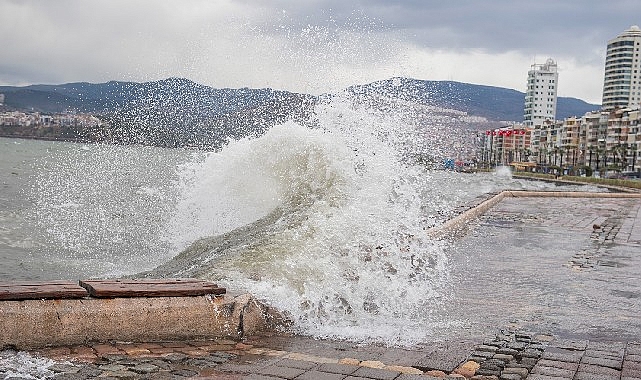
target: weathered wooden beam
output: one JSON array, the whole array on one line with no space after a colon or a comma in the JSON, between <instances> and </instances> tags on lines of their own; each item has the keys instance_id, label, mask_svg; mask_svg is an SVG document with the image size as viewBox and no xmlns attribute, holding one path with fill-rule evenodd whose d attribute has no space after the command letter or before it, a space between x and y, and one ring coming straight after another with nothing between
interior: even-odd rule
<instances>
[{"instance_id":1,"label":"weathered wooden beam","mask_svg":"<svg viewBox=\"0 0 641 380\"><path fill-rule=\"evenodd\" d=\"M226 289L218 286L214 283L203 280L187 278L173 278L169 279L122 279L100 280L83 280L79 282L81 286L87 290L92 297L103 298L128 297L177 297L192 296L215 295L221 295L226 293Z\"/></svg>"},{"instance_id":2,"label":"weathered wooden beam","mask_svg":"<svg viewBox=\"0 0 641 380\"><path fill-rule=\"evenodd\" d=\"M0 300L16 300L39 299L64 299L83 298L89 295L88 291L84 288L78 285L78 283L70 281L47 281L45 282L31 281L29 282L0 282Z\"/></svg>"}]
</instances>

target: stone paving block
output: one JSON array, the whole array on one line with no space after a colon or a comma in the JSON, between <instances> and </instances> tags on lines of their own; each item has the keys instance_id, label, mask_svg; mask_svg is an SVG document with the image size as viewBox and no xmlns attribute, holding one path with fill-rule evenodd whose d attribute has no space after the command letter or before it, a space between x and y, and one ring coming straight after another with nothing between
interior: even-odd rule
<instances>
[{"instance_id":1,"label":"stone paving block","mask_svg":"<svg viewBox=\"0 0 641 380\"><path fill-rule=\"evenodd\" d=\"M550 343L550 347L562 348L568 350L581 351L585 350L588 346L588 340L561 339L553 341L554 342Z\"/></svg>"},{"instance_id":2,"label":"stone paving block","mask_svg":"<svg viewBox=\"0 0 641 380\"><path fill-rule=\"evenodd\" d=\"M617 352L625 349L627 344L624 342L605 342L589 341L587 349L591 350L610 351L615 351Z\"/></svg>"},{"instance_id":3,"label":"stone paving block","mask_svg":"<svg viewBox=\"0 0 641 380\"><path fill-rule=\"evenodd\" d=\"M523 350L528 346L526 343L522 342L510 342L507 344L507 348L519 351Z\"/></svg>"},{"instance_id":4,"label":"stone paving block","mask_svg":"<svg viewBox=\"0 0 641 380\"><path fill-rule=\"evenodd\" d=\"M599 374L595 374L584 372L582 373L577 373L574 378L574 380L620 380L620 376L614 376Z\"/></svg>"},{"instance_id":5,"label":"stone paving block","mask_svg":"<svg viewBox=\"0 0 641 380\"><path fill-rule=\"evenodd\" d=\"M76 346L71 348L71 353L75 355L77 354L81 355L86 354L95 354L95 352L93 349L93 348L85 346Z\"/></svg>"},{"instance_id":6,"label":"stone paving block","mask_svg":"<svg viewBox=\"0 0 641 380\"><path fill-rule=\"evenodd\" d=\"M480 345L476 347L475 348L476 351L490 352L494 353L495 352L499 349L499 347L490 345Z\"/></svg>"},{"instance_id":7,"label":"stone paving block","mask_svg":"<svg viewBox=\"0 0 641 380\"><path fill-rule=\"evenodd\" d=\"M274 360L269 361L259 360L253 360L243 357L243 360L240 362L233 362L225 363L221 364L218 368L219 370L224 372L241 373L257 373L260 369L272 364Z\"/></svg>"},{"instance_id":8,"label":"stone paving block","mask_svg":"<svg viewBox=\"0 0 641 380\"><path fill-rule=\"evenodd\" d=\"M296 380L340 380L344 379L347 375L333 373L323 372L316 370L312 370L304 373L297 377L296 376Z\"/></svg>"},{"instance_id":9,"label":"stone paving block","mask_svg":"<svg viewBox=\"0 0 641 380\"><path fill-rule=\"evenodd\" d=\"M115 354L120 353L122 352L117 348L111 345L107 344L98 344L93 346L93 348L97 355L111 354Z\"/></svg>"},{"instance_id":10,"label":"stone paving block","mask_svg":"<svg viewBox=\"0 0 641 380\"><path fill-rule=\"evenodd\" d=\"M502 354L506 355L515 356L519 354L519 352L518 350L507 347L503 348L501 348L496 351L496 354Z\"/></svg>"},{"instance_id":11,"label":"stone paving block","mask_svg":"<svg viewBox=\"0 0 641 380\"><path fill-rule=\"evenodd\" d=\"M274 380L275 378L271 376L267 376L258 374L249 374L249 375L242 377L242 379L247 380Z\"/></svg>"},{"instance_id":12,"label":"stone paving block","mask_svg":"<svg viewBox=\"0 0 641 380\"><path fill-rule=\"evenodd\" d=\"M491 358L495 359L500 360L506 363L508 363L513 360L514 360L514 356L513 355L501 354L497 353Z\"/></svg>"},{"instance_id":13,"label":"stone paving block","mask_svg":"<svg viewBox=\"0 0 641 380\"><path fill-rule=\"evenodd\" d=\"M476 371L476 375L483 376L496 376L496 377L500 376L501 372L501 370L488 369L484 368L481 368Z\"/></svg>"},{"instance_id":14,"label":"stone paving block","mask_svg":"<svg viewBox=\"0 0 641 380\"><path fill-rule=\"evenodd\" d=\"M571 378L575 375L575 371L561 368L552 367L548 367L542 366L537 364L532 370L532 374L538 374L553 377Z\"/></svg>"},{"instance_id":15,"label":"stone paving block","mask_svg":"<svg viewBox=\"0 0 641 380\"><path fill-rule=\"evenodd\" d=\"M538 374L530 374L527 378L527 380L568 380L573 378L566 378L549 376Z\"/></svg>"},{"instance_id":16,"label":"stone paving block","mask_svg":"<svg viewBox=\"0 0 641 380\"><path fill-rule=\"evenodd\" d=\"M317 364L313 362L296 360L288 359L283 359L273 364L278 366L294 368L306 370L309 370L314 368L318 366Z\"/></svg>"},{"instance_id":17,"label":"stone paving block","mask_svg":"<svg viewBox=\"0 0 641 380\"><path fill-rule=\"evenodd\" d=\"M604 357L618 359L623 359L625 350L621 349L622 350L600 350L588 349L584 352L585 356L596 357Z\"/></svg>"},{"instance_id":18,"label":"stone paving block","mask_svg":"<svg viewBox=\"0 0 641 380\"><path fill-rule=\"evenodd\" d=\"M392 371L399 372L402 374L423 374L423 371L420 370L410 366L388 365L387 365L383 368L386 370ZM452 376L458 375L453 373Z\"/></svg>"},{"instance_id":19,"label":"stone paving block","mask_svg":"<svg viewBox=\"0 0 641 380\"><path fill-rule=\"evenodd\" d=\"M160 368L152 364L148 363L139 363L130 370L139 374L146 374L155 372L159 371Z\"/></svg>"},{"instance_id":20,"label":"stone paving block","mask_svg":"<svg viewBox=\"0 0 641 380\"><path fill-rule=\"evenodd\" d=\"M632 370L641 371L641 362L635 362L626 360L626 361L623 362L623 368L626 369Z\"/></svg>"},{"instance_id":21,"label":"stone paving block","mask_svg":"<svg viewBox=\"0 0 641 380\"><path fill-rule=\"evenodd\" d=\"M547 367L551 367L564 369L573 371L577 371L579 364L577 363L550 360L546 359L541 359L536 364Z\"/></svg>"},{"instance_id":22,"label":"stone paving block","mask_svg":"<svg viewBox=\"0 0 641 380\"><path fill-rule=\"evenodd\" d=\"M450 373L462 363L466 361L469 355L469 350L452 350L447 352L443 351L434 353L427 357L420 360L412 365L422 370L438 370Z\"/></svg>"},{"instance_id":23,"label":"stone paving block","mask_svg":"<svg viewBox=\"0 0 641 380\"><path fill-rule=\"evenodd\" d=\"M620 376L621 372L619 370L607 367L588 364L580 364L578 368L578 373L588 372L586 373L601 374L611 376Z\"/></svg>"},{"instance_id":24,"label":"stone paving block","mask_svg":"<svg viewBox=\"0 0 641 380\"><path fill-rule=\"evenodd\" d=\"M229 351L235 348L234 347L233 345L212 344L205 344L199 346L200 349L208 351Z\"/></svg>"},{"instance_id":25,"label":"stone paving block","mask_svg":"<svg viewBox=\"0 0 641 380\"><path fill-rule=\"evenodd\" d=\"M292 352L283 356L287 359L290 359L298 361L303 361L319 363L336 363L339 361L338 359L319 356L304 353Z\"/></svg>"},{"instance_id":26,"label":"stone paving block","mask_svg":"<svg viewBox=\"0 0 641 380\"><path fill-rule=\"evenodd\" d=\"M382 380L392 380L399 376L400 372L384 370L385 369L372 368L364 367L360 367L351 375L354 377L362 377L371 379Z\"/></svg>"},{"instance_id":27,"label":"stone paving block","mask_svg":"<svg viewBox=\"0 0 641 380\"><path fill-rule=\"evenodd\" d=\"M164 342L160 344L164 347L171 348L182 348L191 347L191 345L187 344L189 343L174 341L170 342ZM119 346L118 344L115 346Z\"/></svg>"},{"instance_id":28,"label":"stone paving block","mask_svg":"<svg viewBox=\"0 0 641 380\"><path fill-rule=\"evenodd\" d=\"M542 356L542 352L538 350L529 348L528 348L521 352L521 357L534 358L538 358Z\"/></svg>"},{"instance_id":29,"label":"stone paving block","mask_svg":"<svg viewBox=\"0 0 641 380\"><path fill-rule=\"evenodd\" d=\"M382 354L377 360L378 360L384 363L393 363L396 365L411 366L424 359L429 356L425 352L408 350L394 349L390 349Z\"/></svg>"},{"instance_id":30,"label":"stone paving block","mask_svg":"<svg viewBox=\"0 0 641 380\"><path fill-rule=\"evenodd\" d=\"M359 368L358 366L342 364L324 363L319 366L317 370L324 372L334 373L338 374L349 375L355 372Z\"/></svg>"},{"instance_id":31,"label":"stone paving block","mask_svg":"<svg viewBox=\"0 0 641 380\"><path fill-rule=\"evenodd\" d=\"M371 368L376 368L381 369L385 367L385 364L380 361L362 361L359 366Z\"/></svg>"},{"instance_id":32,"label":"stone paving block","mask_svg":"<svg viewBox=\"0 0 641 380\"><path fill-rule=\"evenodd\" d=\"M276 377L279 377L285 379L293 379L299 376L305 372L305 370L296 368L284 367L279 366L275 365L271 365L266 367L262 368L257 371L258 374Z\"/></svg>"},{"instance_id":33,"label":"stone paving block","mask_svg":"<svg viewBox=\"0 0 641 380\"><path fill-rule=\"evenodd\" d=\"M521 365L529 369L531 369L538 363L539 359L533 358L522 358L520 362Z\"/></svg>"},{"instance_id":34,"label":"stone paving block","mask_svg":"<svg viewBox=\"0 0 641 380\"><path fill-rule=\"evenodd\" d=\"M495 353L494 351L474 351L473 354L474 356L483 358L485 359L493 357Z\"/></svg>"},{"instance_id":35,"label":"stone paving block","mask_svg":"<svg viewBox=\"0 0 641 380\"><path fill-rule=\"evenodd\" d=\"M176 351L172 348L153 348L148 350L153 354L157 354L159 355L171 353L175 352Z\"/></svg>"},{"instance_id":36,"label":"stone paving block","mask_svg":"<svg viewBox=\"0 0 641 380\"><path fill-rule=\"evenodd\" d=\"M395 379L396 380L442 380L442 379L430 376L425 375L405 374L401 374L400 376Z\"/></svg>"},{"instance_id":37,"label":"stone paving block","mask_svg":"<svg viewBox=\"0 0 641 380\"><path fill-rule=\"evenodd\" d=\"M628 362L632 362L641 363L641 355L630 354L626 354L624 358L625 361Z\"/></svg>"},{"instance_id":38,"label":"stone paving block","mask_svg":"<svg viewBox=\"0 0 641 380\"><path fill-rule=\"evenodd\" d=\"M583 351L578 351L556 348L552 347L545 350L542 355L542 359L545 359L558 361L573 362L578 363L583 355Z\"/></svg>"},{"instance_id":39,"label":"stone paving block","mask_svg":"<svg viewBox=\"0 0 641 380\"><path fill-rule=\"evenodd\" d=\"M526 368L510 367L506 367L502 372L502 378L504 374L505 375L510 374L515 374L521 377L521 378L525 378L528 374L528 370Z\"/></svg>"},{"instance_id":40,"label":"stone paving block","mask_svg":"<svg viewBox=\"0 0 641 380\"><path fill-rule=\"evenodd\" d=\"M605 358L597 358L585 356L581 360L580 364L590 364L598 366L613 368L619 370L621 370L623 362L622 360L609 359Z\"/></svg>"},{"instance_id":41,"label":"stone paving block","mask_svg":"<svg viewBox=\"0 0 641 380\"><path fill-rule=\"evenodd\" d=\"M621 372L621 377L629 377L641 379L641 371L639 370L634 370L623 368L623 370Z\"/></svg>"}]
</instances>

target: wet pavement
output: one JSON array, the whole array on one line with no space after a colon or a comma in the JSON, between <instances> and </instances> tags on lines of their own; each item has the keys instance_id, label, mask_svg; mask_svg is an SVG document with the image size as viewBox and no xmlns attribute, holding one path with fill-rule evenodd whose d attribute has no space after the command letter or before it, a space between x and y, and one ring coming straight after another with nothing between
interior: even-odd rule
<instances>
[{"instance_id":1,"label":"wet pavement","mask_svg":"<svg viewBox=\"0 0 641 380\"><path fill-rule=\"evenodd\" d=\"M39 351L34 354L54 359L58 363L50 368L50 378L71 379L97 378L140 379L391 379L403 380L441 377L482 380L561 380L626 380L641 379L641 199L525 198L506 198L469 226L467 233L453 240L450 247L451 287L443 290L446 298L433 311L451 319L450 327L435 331L435 340L409 349L331 341L281 334L247 337L241 341L222 340L185 342L115 343L77 347L60 347Z\"/></svg>"},{"instance_id":2,"label":"wet pavement","mask_svg":"<svg viewBox=\"0 0 641 380\"><path fill-rule=\"evenodd\" d=\"M471 224L466 234L454 241L448 255L450 271L449 289L445 289L446 299L437 312L459 322L457 329L442 330L442 336L456 337L480 334L486 336L505 326L516 329L552 334L561 338L600 340L638 340L641 334L641 199L533 198L506 198Z\"/></svg>"}]
</instances>

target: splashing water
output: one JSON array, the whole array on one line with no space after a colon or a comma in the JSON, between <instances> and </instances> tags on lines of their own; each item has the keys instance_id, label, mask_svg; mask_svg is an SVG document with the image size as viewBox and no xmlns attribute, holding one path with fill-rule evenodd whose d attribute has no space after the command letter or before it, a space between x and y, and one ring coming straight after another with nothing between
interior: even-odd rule
<instances>
[{"instance_id":1,"label":"splashing water","mask_svg":"<svg viewBox=\"0 0 641 380\"><path fill-rule=\"evenodd\" d=\"M51 272L60 272L55 278L75 279L97 276L120 276L147 269L149 265L157 265L170 258L167 242L162 239L164 224L173 215L174 201L178 190L174 187L178 181L176 165L191 156L190 152L179 150L169 151L159 148L136 146L86 145L64 143L55 145L35 166L36 178L30 191L35 203L31 214L27 216L25 228L33 229L36 251L45 257L45 263Z\"/></svg>"},{"instance_id":2,"label":"splashing water","mask_svg":"<svg viewBox=\"0 0 641 380\"><path fill-rule=\"evenodd\" d=\"M387 342L419 340L430 333L430 325L448 322L432 320L428 305L441 296L437 290L447 278L446 259L442 242L428 240L425 230L444 203L437 193L430 192L433 174L424 167L410 163L406 158L412 150L425 150L421 136L425 131L403 121L407 115L378 112L351 102L346 96L326 101L317 110L318 128L307 128L291 122L273 128L261 137L232 142L220 152L207 154L184 168L183 193L172 225L174 248L182 253L155 271L164 275L199 276L225 283L232 289L246 290L289 314L299 332L321 336L382 340Z\"/></svg>"},{"instance_id":3,"label":"splashing water","mask_svg":"<svg viewBox=\"0 0 641 380\"><path fill-rule=\"evenodd\" d=\"M0 374L4 375L4 379L49 379L53 377L54 373L48 368L56 363L49 359L35 357L26 352L17 352L8 350L0 351Z\"/></svg>"},{"instance_id":4,"label":"splashing water","mask_svg":"<svg viewBox=\"0 0 641 380\"><path fill-rule=\"evenodd\" d=\"M510 167L506 166L497 166L494 172L494 174L498 177L508 178L512 178L512 171Z\"/></svg>"},{"instance_id":5,"label":"splashing water","mask_svg":"<svg viewBox=\"0 0 641 380\"><path fill-rule=\"evenodd\" d=\"M55 143L33 143L39 152L42 146L54 147L36 168L37 178L29 196L34 202L33 215L26 219L24 231L32 231L34 267L56 266L47 276L73 279L130 275L147 271L159 276L194 276L215 280L235 292L248 291L292 317L295 332L317 336L406 345L437 338L433 335L459 323L435 309L435 305L449 302L446 290L450 279L446 242L430 240L424 230L447 219L456 207L482 194L508 188L539 188L541 183L484 174L465 174L434 170L423 164L452 150L441 136L452 128L453 114L393 99L364 102L347 95L324 99L316 108L317 123L312 128L289 122L271 128L261 136L232 141L220 151L207 153L176 149Z\"/></svg>"}]
</instances>

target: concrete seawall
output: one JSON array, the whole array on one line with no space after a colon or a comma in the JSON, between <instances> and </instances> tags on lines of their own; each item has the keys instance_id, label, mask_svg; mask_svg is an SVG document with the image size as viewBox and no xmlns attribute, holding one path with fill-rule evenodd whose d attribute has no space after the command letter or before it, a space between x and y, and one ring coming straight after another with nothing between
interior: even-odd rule
<instances>
[{"instance_id":1,"label":"concrete seawall","mask_svg":"<svg viewBox=\"0 0 641 380\"><path fill-rule=\"evenodd\" d=\"M281 318L277 313L248 294L244 294L235 297L210 295L178 297L144 297L98 298L86 297L74 299L33 299L0 301L0 348L34 349L50 346L73 345L113 341L134 342L229 338L237 339L247 335L272 328Z\"/></svg>"},{"instance_id":2,"label":"concrete seawall","mask_svg":"<svg viewBox=\"0 0 641 380\"><path fill-rule=\"evenodd\" d=\"M534 197L557 198L586 198L593 199L606 198L610 199L615 198L636 198L641 199L641 193L612 193L590 192L541 191L505 190L454 217L441 225L433 228L428 231L429 235L436 238L442 238L448 236L454 236L465 229L466 224L472 220L478 217L507 197Z\"/></svg>"}]
</instances>

